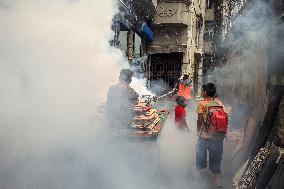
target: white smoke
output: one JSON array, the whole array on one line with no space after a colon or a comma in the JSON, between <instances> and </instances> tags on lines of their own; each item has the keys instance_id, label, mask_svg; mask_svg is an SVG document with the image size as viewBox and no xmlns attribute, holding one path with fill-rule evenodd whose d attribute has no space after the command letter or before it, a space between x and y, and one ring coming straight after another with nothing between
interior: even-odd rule
<instances>
[{"instance_id":1,"label":"white smoke","mask_svg":"<svg viewBox=\"0 0 284 189\"><path fill-rule=\"evenodd\" d=\"M96 117L97 109L101 103L105 101L108 88L118 82L119 70L126 65L120 51L109 46L109 41L113 35L110 29L113 16L116 11L113 0L96 1L86 0L0 0L0 130L0 189L7 189L43 189L47 188L58 189L73 189L83 188L114 189L165 188L183 188L187 186L193 188L200 188L203 181L197 182L187 171L189 166L193 167L195 137L177 142L173 139L180 139L171 130L174 126L171 118L164 131L165 135L161 139L159 143L153 142L143 144L119 141L109 141L105 134L105 125ZM135 79L133 85L141 89L140 94L148 92ZM181 150L176 151L177 144ZM185 151L189 147L190 151Z\"/></svg>"},{"instance_id":2,"label":"white smoke","mask_svg":"<svg viewBox=\"0 0 284 189\"><path fill-rule=\"evenodd\" d=\"M154 94L150 91L147 89L146 84L146 78L142 79L134 78L133 79L130 85L139 95L141 97L143 95L148 95L155 96L155 94Z\"/></svg>"},{"instance_id":3,"label":"white smoke","mask_svg":"<svg viewBox=\"0 0 284 189\"><path fill-rule=\"evenodd\" d=\"M56 1L40 1L28 0L5 1L0 2L0 86L1 92L0 97L1 153L0 157L1 165L0 188L79 188L84 187L82 177L77 177L84 168L74 164L74 171L71 165L57 165L65 160L55 160L62 155L49 157L53 154L64 153L65 147L78 148L85 145L101 131L98 123L92 119L100 103L105 101L107 89L111 84L116 83L121 65L122 55L120 51L109 47L108 42L112 36L110 28L113 16L116 10L112 0L98 1L83 0L79 1L64 0ZM54 181L57 176L61 178Z\"/></svg>"}]
</instances>

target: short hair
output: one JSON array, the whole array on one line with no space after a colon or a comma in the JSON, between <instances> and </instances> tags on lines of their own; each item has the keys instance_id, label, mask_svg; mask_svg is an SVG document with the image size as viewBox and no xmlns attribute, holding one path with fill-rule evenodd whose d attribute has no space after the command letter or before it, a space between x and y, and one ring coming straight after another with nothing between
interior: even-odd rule
<instances>
[{"instance_id":1,"label":"short hair","mask_svg":"<svg viewBox=\"0 0 284 189\"><path fill-rule=\"evenodd\" d=\"M208 83L203 85L202 84L202 88L206 93L209 97L215 97L216 92L216 88L214 83Z\"/></svg>"},{"instance_id":2,"label":"short hair","mask_svg":"<svg viewBox=\"0 0 284 189\"><path fill-rule=\"evenodd\" d=\"M124 80L128 80L133 76L133 72L129 69L122 69L120 72L120 79Z\"/></svg>"},{"instance_id":3,"label":"short hair","mask_svg":"<svg viewBox=\"0 0 284 189\"><path fill-rule=\"evenodd\" d=\"M185 101L186 100L185 97L181 96L178 96L176 99L176 103L179 104Z\"/></svg>"},{"instance_id":4,"label":"short hair","mask_svg":"<svg viewBox=\"0 0 284 189\"><path fill-rule=\"evenodd\" d=\"M184 78L188 79L189 78L189 74L185 73L184 76Z\"/></svg>"}]
</instances>

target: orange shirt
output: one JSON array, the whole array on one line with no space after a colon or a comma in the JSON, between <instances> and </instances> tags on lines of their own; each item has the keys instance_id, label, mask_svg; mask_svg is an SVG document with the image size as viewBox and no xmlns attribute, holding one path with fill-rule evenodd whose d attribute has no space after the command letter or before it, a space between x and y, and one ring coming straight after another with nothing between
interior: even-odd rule
<instances>
[{"instance_id":1,"label":"orange shirt","mask_svg":"<svg viewBox=\"0 0 284 189\"><path fill-rule=\"evenodd\" d=\"M178 94L176 95L181 96L182 96L187 100L191 99L191 95L192 85L187 86L181 83L179 83Z\"/></svg>"}]
</instances>

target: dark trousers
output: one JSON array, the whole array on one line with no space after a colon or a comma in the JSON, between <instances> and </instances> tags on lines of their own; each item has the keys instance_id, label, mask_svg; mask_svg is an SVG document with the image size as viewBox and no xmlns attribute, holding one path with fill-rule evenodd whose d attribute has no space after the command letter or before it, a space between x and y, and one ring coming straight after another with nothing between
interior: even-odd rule
<instances>
[{"instance_id":1,"label":"dark trousers","mask_svg":"<svg viewBox=\"0 0 284 189\"><path fill-rule=\"evenodd\" d=\"M220 168L222 159L223 151L223 143L224 137L221 137L212 139L208 139L200 137L197 145L196 154L196 165L197 169L203 169L207 167L207 150L209 153L209 167L210 171L214 174L220 174L221 172Z\"/></svg>"}]
</instances>

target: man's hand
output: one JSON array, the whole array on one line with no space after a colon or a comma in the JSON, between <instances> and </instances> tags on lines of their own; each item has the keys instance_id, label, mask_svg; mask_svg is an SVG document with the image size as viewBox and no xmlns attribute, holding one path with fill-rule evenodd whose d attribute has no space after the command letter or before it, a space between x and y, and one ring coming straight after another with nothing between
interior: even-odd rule
<instances>
[{"instance_id":1,"label":"man's hand","mask_svg":"<svg viewBox=\"0 0 284 189\"><path fill-rule=\"evenodd\" d=\"M155 103L157 100L157 96L153 96L152 99Z\"/></svg>"}]
</instances>

